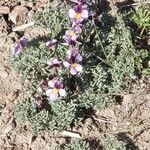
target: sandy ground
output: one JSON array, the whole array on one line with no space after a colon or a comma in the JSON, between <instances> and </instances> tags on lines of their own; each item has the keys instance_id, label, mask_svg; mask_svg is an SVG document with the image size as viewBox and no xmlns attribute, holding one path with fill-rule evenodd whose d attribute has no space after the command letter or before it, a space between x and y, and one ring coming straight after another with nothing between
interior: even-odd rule
<instances>
[{"instance_id":1,"label":"sandy ground","mask_svg":"<svg viewBox=\"0 0 150 150\"><path fill-rule=\"evenodd\" d=\"M98 109L96 113L97 117L95 118L91 117L77 127L72 129L82 134L83 138L91 138L100 140L105 135L110 135L114 136L118 138L118 140L124 141L133 148L130 149L149 150L150 148L150 116L149 118L150 110L150 77L143 76L141 79L137 80L135 84L132 87L130 94L122 95L122 100L121 104L107 108L99 110ZM26 125L20 125L16 124L13 114L13 108L17 102L21 100L22 96L22 87L20 78L18 74L14 71L9 62L10 58L10 46L13 42L19 36L15 33L8 33L5 27L6 23L2 18L0 21L1 26L0 29L0 150L48 150L52 149L52 145L57 142L61 144L66 140L63 138L59 138L50 136L50 133L45 132L41 133L34 137ZM30 27L25 31L25 35L29 36L33 35L34 31L40 30L34 27ZM41 33L34 34L34 37L40 35L44 34L41 28Z\"/></svg>"}]
</instances>

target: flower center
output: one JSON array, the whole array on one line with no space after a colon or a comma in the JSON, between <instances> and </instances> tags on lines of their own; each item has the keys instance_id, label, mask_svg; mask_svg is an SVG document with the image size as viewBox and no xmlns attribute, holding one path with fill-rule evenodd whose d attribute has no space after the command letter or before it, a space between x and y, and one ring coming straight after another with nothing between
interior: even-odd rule
<instances>
[{"instance_id":1,"label":"flower center","mask_svg":"<svg viewBox=\"0 0 150 150\"><path fill-rule=\"evenodd\" d=\"M73 63L71 66L75 68L77 65L76 63Z\"/></svg>"},{"instance_id":2,"label":"flower center","mask_svg":"<svg viewBox=\"0 0 150 150\"><path fill-rule=\"evenodd\" d=\"M79 20L81 18L81 14L80 13L76 13L75 18L75 19Z\"/></svg>"},{"instance_id":3,"label":"flower center","mask_svg":"<svg viewBox=\"0 0 150 150\"><path fill-rule=\"evenodd\" d=\"M71 38L72 37L76 34L72 31L70 33Z\"/></svg>"},{"instance_id":4,"label":"flower center","mask_svg":"<svg viewBox=\"0 0 150 150\"><path fill-rule=\"evenodd\" d=\"M53 94L54 94L58 93L58 89L56 88L53 89Z\"/></svg>"}]
</instances>

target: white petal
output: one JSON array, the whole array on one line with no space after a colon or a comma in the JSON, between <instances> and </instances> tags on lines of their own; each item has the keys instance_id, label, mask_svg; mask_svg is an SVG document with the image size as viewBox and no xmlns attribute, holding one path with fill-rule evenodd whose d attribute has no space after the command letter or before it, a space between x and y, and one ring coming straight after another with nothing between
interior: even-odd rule
<instances>
[{"instance_id":1,"label":"white petal","mask_svg":"<svg viewBox=\"0 0 150 150\"><path fill-rule=\"evenodd\" d=\"M82 56L79 54L78 54L75 59L76 62L81 62L82 60Z\"/></svg>"},{"instance_id":2,"label":"white petal","mask_svg":"<svg viewBox=\"0 0 150 150\"><path fill-rule=\"evenodd\" d=\"M73 17L77 14L76 13L74 9L69 9L69 17L71 18L75 18Z\"/></svg>"},{"instance_id":3,"label":"white petal","mask_svg":"<svg viewBox=\"0 0 150 150\"><path fill-rule=\"evenodd\" d=\"M78 72L81 72L83 69L83 67L79 64L77 64L75 68Z\"/></svg>"},{"instance_id":4,"label":"white petal","mask_svg":"<svg viewBox=\"0 0 150 150\"><path fill-rule=\"evenodd\" d=\"M53 101L57 100L58 98L58 93L54 94L51 94L50 96L50 100Z\"/></svg>"},{"instance_id":5,"label":"white petal","mask_svg":"<svg viewBox=\"0 0 150 150\"><path fill-rule=\"evenodd\" d=\"M54 39L52 41L53 45L55 43L57 43L57 41L58 40Z\"/></svg>"},{"instance_id":6,"label":"white petal","mask_svg":"<svg viewBox=\"0 0 150 150\"><path fill-rule=\"evenodd\" d=\"M82 17L86 19L88 18L88 11L87 10L83 10L81 14Z\"/></svg>"},{"instance_id":7,"label":"white petal","mask_svg":"<svg viewBox=\"0 0 150 150\"><path fill-rule=\"evenodd\" d=\"M67 68L71 65L67 62L63 62L63 65Z\"/></svg>"},{"instance_id":8,"label":"white petal","mask_svg":"<svg viewBox=\"0 0 150 150\"><path fill-rule=\"evenodd\" d=\"M49 98L52 93L52 89L48 89L47 91L46 89L46 94Z\"/></svg>"},{"instance_id":9,"label":"white petal","mask_svg":"<svg viewBox=\"0 0 150 150\"><path fill-rule=\"evenodd\" d=\"M73 67L71 67L70 70L70 72L72 75L76 75L78 73L76 69Z\"/></svg>"},{"instance_id":10,"label":"white petal","mask_svg":"<svg viewBox=\"0 0 150 150\"><path fill-rule=\"evenodd\" d=\"M66 96L66 91L63 89L59 89L59 92L60 96L64 96L62 97Z\"/></svg>"},{"instance_id":11,"label":"white petal","mask_svg":"<svg viewBox=\"0 0 150 150\"><path fill-rule=\"evenodd\" d=\"M54 82L53 81L49 81L48 84L50 87L54 88Z\"/></svg>"}]
</instances>

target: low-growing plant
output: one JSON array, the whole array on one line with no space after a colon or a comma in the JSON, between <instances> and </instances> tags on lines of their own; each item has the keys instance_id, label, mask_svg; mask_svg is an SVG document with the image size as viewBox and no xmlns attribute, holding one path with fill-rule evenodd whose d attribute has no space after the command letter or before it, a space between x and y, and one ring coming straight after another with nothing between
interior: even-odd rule
<instances>
[{"instance_id":1,"label":"low-growing plant","mask_svg":"<svg viewBox=\"0 0 150 150\"><path fill-rule=\"evenodd\" d=\"M86 140L78 139L73 139L67 144L61 145L57 145L55 148L55 150L92 150L90 147L89 141L88 143Z\"/></svg>"},{"instance_id":2,"label":"low-growing plant","mask_svg":"<svg viewBox=\"0 0 150 150\"><path fill-rule=\"evenodd\" d=\"M148 7L144 6L141 6L141 7L137 9L134 13L132 17L133 20L141 30L140 36L141 35L142 35L144 31L149 31L150 29L150 14L149 7L150 9L149 5Z\"/></svg>"},{"instance_id":3,"label":"low-growing plant","mask_svg":"<svg viewBox=\"0 0 150 150\"><path fill-rule=\"evenodd\" d=\"M126 143L122 141L119 141L116 137L109 135L105 138L106 137L102 138L101 143L102 146L103 144L103 149L106 150L127 150Z\"/></svg>"},{"instance_id":4,"label":"low-growing plant","mask_svg":"<svg viewBox=\"0 0 150 150\"><path fill-rule=\"evenodd\" d=\"M19 120L23 120L28 122L35 132L46 129L52 131L56 130L69 129L85 116L84 110L89 109L93 109L103 107L108 105L115 101L116 96L120 95L120 90L124 89L125 87L124 81L126 77L131 77L137 73L140 73L142 69L142 65L140 65L143 59L141 55L141 51L135 49L132 40L129 29L125 24L120 14L116 18L112 18L105 13L105 16L108 20L103 21L98 19L100 15L96 16L91 15L87 20L89 14L87 10L81 3L76 1L77 4L69 10L69 14L70 20L66 19L66 15L57 8L55 9L50 7L46 12L39 13L35 18L37 24L47 29L48 33L46 36L46 42L43 38L35 39L31 39L27 44L25 38L22 38L14 44L11 50L13 54L12 62L14 67L22 76L25 81L24 84L27 93L30 93L26 99L21 101L16 107L15 112L15 117ZM111 25L110 20L114 22Z\"/></svg>"}]
</instances>

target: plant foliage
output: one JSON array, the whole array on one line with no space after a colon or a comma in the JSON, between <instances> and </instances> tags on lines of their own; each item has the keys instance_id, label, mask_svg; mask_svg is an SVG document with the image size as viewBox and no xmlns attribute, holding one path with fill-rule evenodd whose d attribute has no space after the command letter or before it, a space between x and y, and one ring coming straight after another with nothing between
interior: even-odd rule
<instances>
[{"instance_id":1,"label":"plant foliage","mask_svg":"<svg viewBox=\"0 0 150 150\"><path fill-rule=\"evenodd\" d=\"M121 90L125 89L125 77L131 77L137 73L141 73L142 67L141 62L146 55L141 55L141 51L135 49L134 47L129 29L125 24L120 14L114 18L106 14L105 13L101 21L92 19L87 20L82 30L83 30L79 40L80 44L78 48L83 57L83 72L75 76L71 76L66 69L58 69L48 68L46 65L47 60L53 57L60 58L63 62L65 59L65 55L68 47L61 43L64 32L68 27L69 23L64 14L59 11L59 9L49 8L48 10L38 14L35 18L37 24L47 29L48 33L47 38L57 38L59 41L55 49L49 49L45 47L43 39L31 39L28 45L21 54L13 58L13 66L18 72L22 74L23 79L27 81L27 86L25 85L26 92L30 92L30 96L26 99L22 101L16 106L15 113L16 118L19 120L27 121L35 132L46 129L51 131L71 128L71 124L72 126L85 116L84 110L92 108L93 109L106 106L112 103ZM45 92L45 88L43 83L49 78L58 75L62 80L68 93L66 97L62 98L55 102L48 102L44 95L41 101L47 104L39 107L36 104L36 96L42 96ZM112 24L109 22L113 20Z\"/></svg>"}]
</instances>

